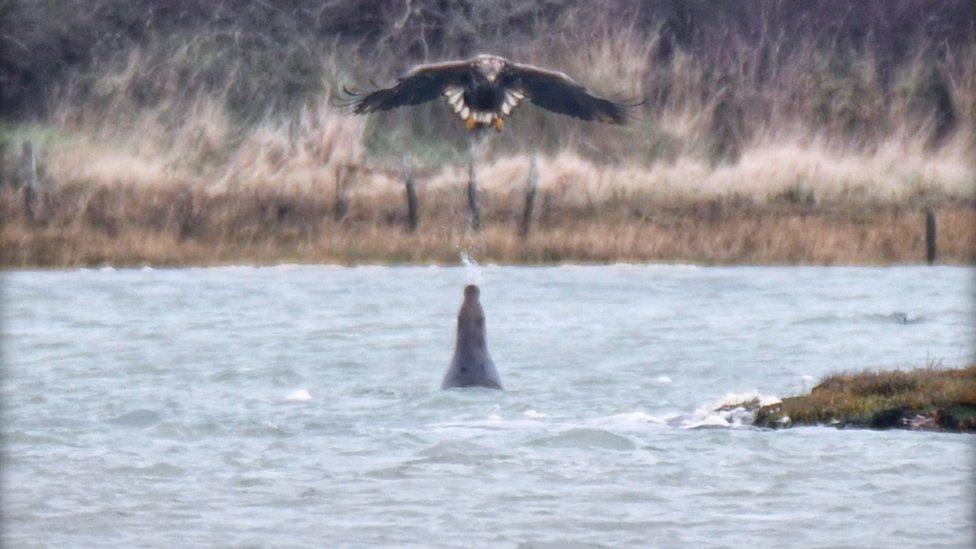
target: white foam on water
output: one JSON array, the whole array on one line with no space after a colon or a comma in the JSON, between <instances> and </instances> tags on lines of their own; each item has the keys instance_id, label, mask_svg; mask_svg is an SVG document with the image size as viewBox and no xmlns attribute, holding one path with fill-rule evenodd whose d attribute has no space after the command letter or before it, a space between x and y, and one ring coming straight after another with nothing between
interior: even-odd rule
<instances>
[{"instance_id":1,"label":"white foam on water","mask_svg":"<svg viewBox=\"0 0 976 549\"><path fill-rule=\"evenodd\" d=\"M687 428L718 427L752 427L756 411L762 407L780 403L782 399L769 395L764 395L756 391L741 393L728 393L722 398L710 405L699 407L688 420L684 421L682 427Z\"/></svg>"},{"instance_id":2,"label":"white foam on water","mask_svg":"<svg viewBox=\"0 0 976 549\"><path fill-rule=\"evenodd\" d=\"M507 419L496 413L490 413L485 420L472 420L429 424L428 428L437 431L446 431L465 438L483 436L486 432L509 431L515 430L526 431L545 431L554 435L581 430L592 431L602 431L608 433L637 433L669 426L681 416L677 413L655 416L642 411L625 412L608 416L592 418L570 418L552 421L541 421L540 418L549 417L532 410L523 411L524 419Z\"/></svg>"},{"instance_id":3,"label":"white foam on water","mask_svg":"<svg viewBox=\"0 0 976 549\"><path fill-rule=\"evenodd\" d=\"M719 415L710 415L697 422L689 423L682 427L688 429L709 428L728 428L735 425Z\"/></svg>"},{"instance_id":4,"label":"white foam on water","mask_svg":"<svg viewBox=\"0 0 976 549\"><path fill-rule=\"evenodd\" d=\"M662 375L663 376L658 376L655 381L659 384L666 385L670 385L673 381L670 377Z\"/></svg>"},{"instance_id":5,"label":"white foam on water","mask_svg":"<svg viewBox=\"0 0 976 549\"><path fill-rule=\"evenodd\" d=\"M667 425L669 419L672 419L678 415L658 417L639 411L616 414L587 421L581 426L596 427L612 431L616 430L621 431L644 430L649 426L654 426Z\"/></svg>"},{"instance_id":6,"label":"white foam on water","mask_svg":"<svg viewBox=\"0 0 976 549\"><path fill-rule=\"evenodd\" d=\"M286 398L287 401L298 402L305 402L310 401L312 397L309 392L305 389L299 389L288 395Z\"/></svg>"},{"instance_id":7,"label":"white foam on water","mask_svg":"<svg viewBox=\"0 0 976 549\"><path fill-rule=\"evenodd\" d=\"M725 407L751 404L754 400L761 407L779 403L782 401L778 397L767 395L763 395L757 391L750 391L742 393L727 393L724 397L713 404L713 409Z\"/></svg>"}]
</instances>

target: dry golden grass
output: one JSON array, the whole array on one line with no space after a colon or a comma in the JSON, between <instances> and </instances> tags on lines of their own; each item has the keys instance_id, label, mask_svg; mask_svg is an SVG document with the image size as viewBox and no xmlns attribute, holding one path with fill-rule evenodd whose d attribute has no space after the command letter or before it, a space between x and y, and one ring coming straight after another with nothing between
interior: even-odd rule
<instances>
[{"instance_id":1,"label":"dry golden grass","mask_svg":"<svg viewBox=\"0 0 976 549\"><path fill-rule=\"evenodd\" d=\"M844 203L810 204L790 195L759 203L739 197L661 201L642 195L588 202L568 199L550 187L539 194L532 233L524 239L517 234L523 198L515 191L486 190L482 197L485 216L482 231L469 230L464 194L458 187L421 188L421 227L415 234L407 232L404 193L400 188L371 194L349 193L344 211L336 211L335 192L264 187L209 192L192 184L150 192L131 186L99 187L76 185L37 197L32 216L24 207L24 192L7 187L0 194L2 261L4 266L157 265L304 262L368 263L456 263L462 250L471 253L481 261L512 263L655 261L768 264L877 264L921 262L925 255L923 216L918 208L897 205L849 206ZM976 258L976 211L970 205L948 202L936 207L940 262L973 263Z\"/></svg>"},{"instance_id":2,"label":"dry golden grass","mask_svg":"<svg viewBox=\"0 0 976 549\"><path fill-rule=\"evenodd\" d=\"M6 185L0 193L2 261L5 266L42 266L307 261L368 262L455 262L461 249L471 250L479 260L504 262L607 261L690 261L704 263L912 263L924 260L922 210L937 210L940 262L970 264L976 259L976 132L976 47L932 57L922 42L917 57L894 68L887 83L881 82L879 61L871 54L807 43L764 41L750 56L677 50L662 58L658 31L611 25L585 26L590 47L582 52L553 47L545 38L516 45L517 59L545 63L599 82L624 82L624 89L597 91L649 97L649 105L625 128L583 123L524 106L501 136L492 139L477 166L485 226L478 234L466 229L464 132L441 104L358 119L325 98L308 101L301 110L244 121L234 116L227 84L183 79L206 52L134 50L121 63L98 67L87 78L99 94L57 97L54 113L39 123L0 127L0 178L18 184L20 145L29 139L39 152L41 199L27 212L21 191ZM402 156L413 156L421 205L421 231L406 235ZM538 191L534 230L526 241L516 235L531 154L538 157ZM394 59L360 59L351 53L346 67L326 60L331 88L365 67L394 74ZM935 131L946 112L955 121L950 132Z\"/></svg>"}]
</instances>

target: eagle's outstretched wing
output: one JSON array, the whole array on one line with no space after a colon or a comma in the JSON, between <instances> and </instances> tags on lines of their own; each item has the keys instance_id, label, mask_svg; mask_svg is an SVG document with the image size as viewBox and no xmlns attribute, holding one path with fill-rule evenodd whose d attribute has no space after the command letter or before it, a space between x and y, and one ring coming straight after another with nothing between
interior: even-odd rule
<instances>
[{"instance_id":1,"label":"eagle's outstretched wing","mask_svg":"<svg viewBox=\"0 0 976 549\"><path fill-rule=\"evenodd\" d=\"M451 61L416 66L399 78L396 84L388 88L377 90L361 96L348 90L344 90L354 97L354 113L360 114L386 110L407 105L415 105L436 99L444 91L447 86L456 85L463 81L471 69L469 61Z\"/></svg>"},{"instance_id":2,"label":"eagle's outstretched wing","mask_svg":"<svg viewBox=\"0 0 976 549\"><path fill-rule=\"evenodd\" d=\"M557 113L569 115L587 121L595 120L615 124L625 124L627 119L629 104L616 102L593 95L583 86L562 72L546 70L535 66L508 62L503 75L507 85L519 90L533 103L540 107Z\"/></svg>"}]
</instances>

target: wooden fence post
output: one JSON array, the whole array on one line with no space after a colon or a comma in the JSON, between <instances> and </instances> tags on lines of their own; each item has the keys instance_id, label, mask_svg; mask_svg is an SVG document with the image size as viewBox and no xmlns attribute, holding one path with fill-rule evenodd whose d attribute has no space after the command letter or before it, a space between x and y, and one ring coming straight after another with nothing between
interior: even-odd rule
<instances>
[{"instance_id":1,"label":"wooden fence post","mask_svg":"<svg viewBox=\"0 0 976 549\"><path fill-rule=\"evenodd\" d=\"M413 233L419 228L419 202L414 179L412 166L409 155L405 155L403 159L404 180L406 191L406 195L408 219L408 232Z\"/></svg>"},{"instance_id":2,"label":"wooden fence post","mask_svg":"<svg viewBox=\"0 0 976 549\"><path fill-rule=\"evenodd\" d=\"M474 144L472 143L468 169L469 179L467 193L468 203L470 214L470 227L476 231L481 229L481 215L476 176L476 157Z\"/></svg>"},{"instance_id":3,"label":"wooden fence post","mask_svg":"<svg viewBox=\"0 0 976 549\"><path fill-rule=\"evenodd\" d=\"M195 217L194 212L195 208L193 191L189 187L185 187L179 191L176 197L174 212L176 219L176 237L178 242L183 242L193 236L195 224Z\"/></svg>"},{"instance_id":4,"label":"wooden fence post","mask_svg":"<svg viewBox=\"0 0 976 549\"><path fill-rule=\"evenodd\" d=\"M926 256L927 262L930 266L935 263L937 256L937 230L936 215L931 207L926 209L925 214L925 228Z\"/></svg>"},{"instance_id":5,"label":"wooden fence post","mask_svg":"<svg viewBox=\"0 0 976 549\"><path fill-rule=\"evenodd\" d=\"M527 238L530 232L532 216L537 188L537 159L534 154L531 159L525 192L524 208L520 228L520 234L522 238Z\"/></svg>"},{"instance_id":6,"label":"wooden fence post","mask_svg":"<svg viewBox=\"0 0 976 549\"><path fill-rule=\"evenodd\" d=\"M4 139L0 139L0 187L6 184L10 183L7 178L6 167L6 147L7 143Z\"/></svg>"},{"instance_id":7,"label":"wooden fence post","mask_svg":"<svg viewBox=\"0 0 976 549\"><path fill-rule=\"evenodd\" d=\"M348 206L346 200L344 185L346 176L348 170L346 166L341 165L336 168L335 187L334 212L334 218L337 222L342 220L345 216L348 210Z\"/></svg>"},{"instance_id":8,"label":"wooden fence post","mask_svg":"<svg viewBox=\"0 0 976 549\"><path fill-rule=\"evenodd\" d=\"M22 166L23 179L22 183L24 200L24 209L27 216L31 221L36 220L37 216L35 209L36 201L38 190L38 181L36 155L31 140L25 140L22 146Z\"/></svg>"}]
</instances>

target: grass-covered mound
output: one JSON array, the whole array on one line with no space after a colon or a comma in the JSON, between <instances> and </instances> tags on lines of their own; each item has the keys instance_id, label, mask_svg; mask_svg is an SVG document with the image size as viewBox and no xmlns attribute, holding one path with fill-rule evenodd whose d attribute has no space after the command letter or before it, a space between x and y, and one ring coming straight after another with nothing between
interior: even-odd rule
<instances>
[{"instance_id":1,"label":"grass-covered mound","mask_svg":"<svg viewBox=\"0 0 976 549\"><path fill-rule=\"evenodd\" d=\"M763 427L780 427L822 424L880 429L893 428L963 432L976 432L976 364L960 369L946 369L932 366L911 371L885 371L837 374L829 376L813 389L809 395L786 398L780 403L764 407L756 414L755 426Z\"/></svg>"}]
</instances>

